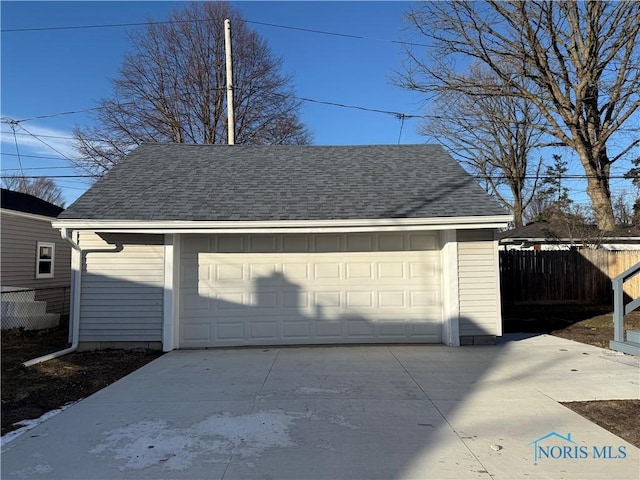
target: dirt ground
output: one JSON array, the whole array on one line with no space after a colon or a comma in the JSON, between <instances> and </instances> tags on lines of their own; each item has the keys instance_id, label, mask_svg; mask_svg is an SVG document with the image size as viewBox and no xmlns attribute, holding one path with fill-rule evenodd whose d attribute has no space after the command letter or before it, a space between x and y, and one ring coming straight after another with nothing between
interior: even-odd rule
<instances>
[{"instance_id":1,"label":"dirt ground","mask_svg":"<svg viewBox=\"0 0 640 480\"><path fill-rule=\"evenodd\" d=\"M26 368L22 362L59 350L67 346L67 332L65 327L44 333L11 331L2 331L1 374L2 385L1 392L1 435L20 427L13 423L28 419L34 419L49 411L88 396L132 372L161 355L161 352L111 350L73 353Z\"/></svg>"},{"instance_id":2,"label":"dirt ground","mask_svg":"<svg viewBox=\"0 0 640 480\"><path fill-rule=\"evenodd\" d=\"M161 352L110 350L74 353L27 368L22 366L22 362L44 354L54 352L67 346L67 332L65 327L44 333L10 331L2 333L1 373L2 435L19 427L13 424L22 420L37 418L46 412L90 395L137 369L161 355ZM568 307L564 306L533 307L529 306L505 311L505 332L525 332L548 333L561 337L605 348L613 337L612 314L601 308ZM573 402L564 405L640 448L640 400ZM640 329L640 312L636 311L626 317L625 328Z\"/></svg>"},{"instance_id":3,"label":"dirt ground","mask_svg":"<svg viewBox=\"0 0 640 480\"><path fill-rule=\"evenodd\" d=\"M633 445L640 448L640 400L637 399L633 400L597 401L563 403L563 405L627 441Z\"/></svg>"}]
</instances>

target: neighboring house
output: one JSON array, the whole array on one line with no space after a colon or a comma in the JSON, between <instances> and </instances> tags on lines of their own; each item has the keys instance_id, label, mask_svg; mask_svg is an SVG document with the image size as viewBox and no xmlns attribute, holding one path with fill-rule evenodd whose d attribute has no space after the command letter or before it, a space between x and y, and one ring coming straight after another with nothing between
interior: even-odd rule
<instances>
[{"instance_id":1,"label":"neighboring house","mask_svg":"<svg viewBox=\"0 0 640 480\"><path fill-rule=\"evenodd\" d=\"M70 265L71 257L71 248L68 242L61 238L59 230L52 228L51 223L63 209L50 203L28 194L2 189L0 201L0 282L2 289L2 322L3 328L22 326L29 328L46 328L57 324L57 318L45 312L62 313L69 302L71 275ZM15 291L10 295L5 293L9 291Z\"/></svg>"},{"instance_id":2,"label":"neighboring house","mask_svg":"<svg viewBox=\"0 0 640 480\"><path fill-rule=\"evenodd\" d=\"M512 219L441 147L432 145L398 146L278 146L146 144L137 148L58 217L54 225L77 244L72 256L75 279L73 321L78 322L80 348L131 345L165 349L250 345L369 343L445 343L451 345L492 342L502 334L499 284L497 231Z\"/></svg>"},{"instance_id":3,"label":"neighboring house","mask_svg":"<svg viewBox=\"0 0 640 480\"><path fill-rule=\"evenodd\" d=\"M573 248L594 248L610 250L640 250L640 226L619 227L615 231L601 232L594 226L577 226L560 223L534 222L522 227L504 231L500 233L500 250L569 250Z\"/></svg>"}]
</instances>

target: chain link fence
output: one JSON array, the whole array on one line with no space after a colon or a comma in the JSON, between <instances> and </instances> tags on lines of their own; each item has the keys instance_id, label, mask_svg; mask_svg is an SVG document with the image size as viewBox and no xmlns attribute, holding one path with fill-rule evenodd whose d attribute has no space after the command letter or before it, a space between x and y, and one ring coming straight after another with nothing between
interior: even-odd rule
<instances>
[{"instance_id":1,"label":"chain link fence","mask_svg":"<svg viewBox=\"0 0 640 480\"><path fill-rule=\"evenodd\" d=\"M1 330L20 328L27 330L40 330L58 327L60 323L68 320L70 304L70 286L31 289L16 287L2 287L0 305Z\"/></svg>"}]
</instances>

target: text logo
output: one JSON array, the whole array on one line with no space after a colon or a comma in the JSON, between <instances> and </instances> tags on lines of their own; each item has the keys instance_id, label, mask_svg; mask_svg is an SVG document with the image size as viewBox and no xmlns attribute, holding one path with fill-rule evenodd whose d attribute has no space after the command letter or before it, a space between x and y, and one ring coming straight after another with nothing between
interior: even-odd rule
<instances>
[{"instance_id":1,"label":"text logo","mask_svg":"<svg viewBox=\"0 0 640 480\"><path fill-rule=\"evenodd\" d=\"M574 441L569 433L564 436L556 432L551 432L527 444L534 447L534 462L536 463L541 460L576 459L624 459L627 455L625 446L603 445L581 445Z\"/></svg>"}]
</instances>

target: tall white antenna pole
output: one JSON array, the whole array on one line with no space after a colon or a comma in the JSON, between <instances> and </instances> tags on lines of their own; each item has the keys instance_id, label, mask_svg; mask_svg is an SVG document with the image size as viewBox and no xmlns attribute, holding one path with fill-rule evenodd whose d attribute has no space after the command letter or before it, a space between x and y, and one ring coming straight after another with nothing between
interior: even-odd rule
<instances>
[{"instance_id":1,"label":"tall white antenna pole","mask_svg":"<svg viewBox=\"0 0 640 480\"><path fill-rule=\"evenodd\" d=\"M228 128L228 145L234 145L235 141L234 121L233 102L232 64L231 41L231 35L230 20L226 18L224 22L225 32L225 43L226 65L226 78L227 100Z\"/></svg>"}]
</instances>

